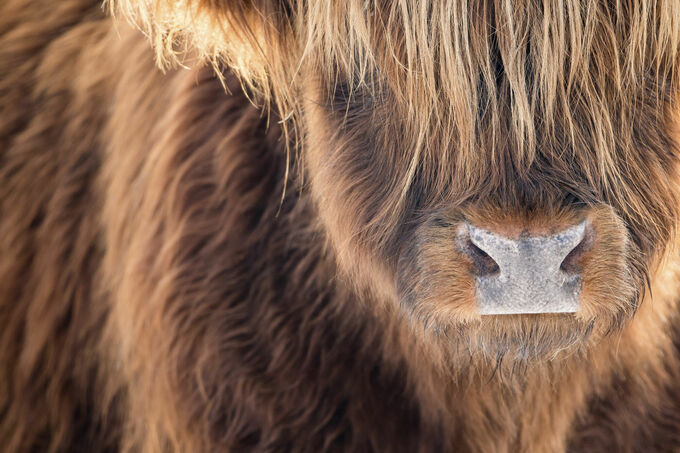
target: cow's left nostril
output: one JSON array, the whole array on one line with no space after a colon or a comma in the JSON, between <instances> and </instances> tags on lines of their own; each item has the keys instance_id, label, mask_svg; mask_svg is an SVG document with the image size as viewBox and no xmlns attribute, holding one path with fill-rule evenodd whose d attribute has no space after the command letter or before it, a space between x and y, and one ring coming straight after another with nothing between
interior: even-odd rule
<instances>
[{"instance_id":1,"label":"cow's left nostril","mask_svg":"<svg viewBox=\"0 0 680 453\"><path fill-rule=\"evenodd\" d=\"M563 271L570 274L579 274L582 270L581 260L583 256L592 246L594 237L594 232L586 226L583 237L579 243L571 250L561 263L560 268Z\"/></svg>"}]
</instances>

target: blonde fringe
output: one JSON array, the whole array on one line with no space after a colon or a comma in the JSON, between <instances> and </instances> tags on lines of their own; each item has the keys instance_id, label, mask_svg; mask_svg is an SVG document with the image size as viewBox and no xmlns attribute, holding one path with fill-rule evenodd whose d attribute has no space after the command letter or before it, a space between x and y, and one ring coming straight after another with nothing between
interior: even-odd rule
<instances>
[{"instance_id":1,"label":"blonde fringe","mask_svg":"<svg viewBox=\"0 0 680 453\"><path fill-rule=\"evenodd\" d=\"M156 50L161 66L181 62L189 47L202 61L229 66L265 107L275 108L284 120L284 131L295 131L300 109L299 68L309 64L323 74L335 74L339 67L353 86L375 87L376 77L396 94L396 105L406 122L404 142L413 144L410 169L404 183L404 195L414 175L415 169L424 162L436 162L431 174L449 173L451 168L462 169L471 181L483 174L477 154L479 149L488 149L492 158L510 146L514 165L520 172L531 167L539 147L557 140L556 117L568 142L559 148L577 150L588 145L600 164L593 183L615 186L621 175L610 151L620 144L631 144L637 99L650 88L660 96L677 86L678 47L680 42L680 2L669 0L566 1L562 0L432 0L380 2L375 0L314 1L262 0L224 2L180 0L108 0L111 13L125 16L147 33ZM583 124L587 122L588 136L583 137Z\"/></svg>"}]
</instances>

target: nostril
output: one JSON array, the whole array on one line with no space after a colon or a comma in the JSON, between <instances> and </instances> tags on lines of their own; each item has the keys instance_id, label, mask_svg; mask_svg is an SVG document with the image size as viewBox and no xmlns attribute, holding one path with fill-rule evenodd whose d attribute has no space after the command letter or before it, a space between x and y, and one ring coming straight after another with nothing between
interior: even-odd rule
<instances>
[{"instance_id":1,"label":"nostril","mask_svg":"<svg viewBox=\"0 0 680 453\"><path fill-rule=\"evenodd\" d=\"M533 235L524 230L517 239L508 237L468 224L460 225L457 242L459 251L466 256L472 265L477 276L486 276L504 273L506 279L525 279L529 276L552 279L557 269L569 274L580 274L584 255L591 249L595 234L590 223L585 220L580 223L558 233L549 235Z\"/></svg>"},{"instance_id":2,"label":"nostril","mask_svg":"<svg viewBox=\"0 0 680 453\"><path fill-rule=\"evenodd\" d=\"M569 252L560 265L560 269L565 272L571 274L575 274L582 271L582 257L591 247L594 240L594 234L591 228L586 228L584 235L580 242Z\"/></svg>"},{"instance_id":3,"label":"nostril","mask_svg":"<svg viewBox=\"0 0 680 453\"><path fill-rule=\"evenodd\" d=\"M470 259L475 268L477 276L482 276L493 275L499 272L500 268L496 261L483 250L476 245L468 238L464 245L463 250L464 252Z\"/></svg>"}]
</instances>

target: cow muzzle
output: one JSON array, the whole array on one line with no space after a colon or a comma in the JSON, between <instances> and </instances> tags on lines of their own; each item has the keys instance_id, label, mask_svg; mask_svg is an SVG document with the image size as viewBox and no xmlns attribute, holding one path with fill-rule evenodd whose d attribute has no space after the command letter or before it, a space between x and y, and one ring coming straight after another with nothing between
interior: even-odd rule
<instances>
[{"instance_id":1,"label":"cow muzzle","mask_svg":"<svg viewBox=\"0 0 680 453\"><path fill-rule=\"evenodd\" d=\"M480 314L487 315L553 313L569 313L578 311L582 280L580 259L592 246L595 239L594 230L586 219L556 234L534 234L530 231L523 231L514 238L489 230L481 228L467 222L460 225L458 233L459 250L473 263L477 302Z\"/></svg>"}]
</instances>

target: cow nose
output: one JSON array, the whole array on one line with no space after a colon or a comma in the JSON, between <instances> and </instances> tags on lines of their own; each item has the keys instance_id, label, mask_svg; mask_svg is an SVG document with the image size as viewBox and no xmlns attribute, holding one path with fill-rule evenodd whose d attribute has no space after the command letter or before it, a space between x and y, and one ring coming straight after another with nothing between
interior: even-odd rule
<instances>
[{"instance_id":1,"label":"cow nose","mask_svg":"<svg viewBox=\"0 0 680 453\"><path fill-rule=\"evenodd\" d=\"M475 265L476 297L481 315L548 313L565 313L577 311L581 285L581 271L578 263L581 256L592 243L590 230L585 220L578 224L556 234L548 235L532 235L524 232L516 240L468 223L462 226L462 232L464 239L463 251Z\"/></svg>"}]
</instances>

